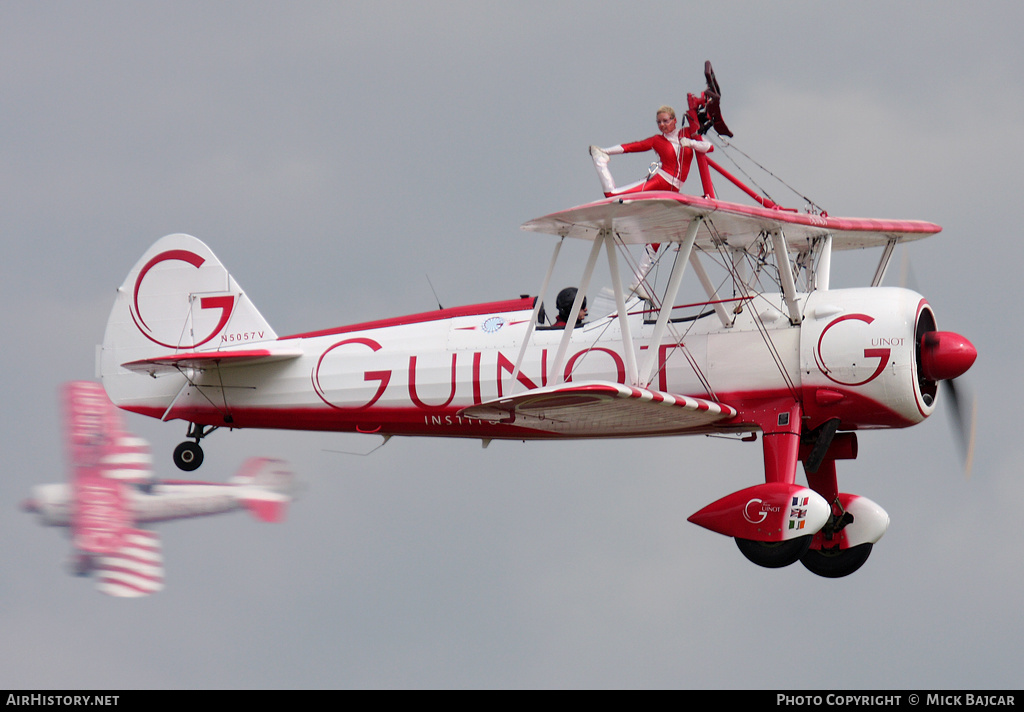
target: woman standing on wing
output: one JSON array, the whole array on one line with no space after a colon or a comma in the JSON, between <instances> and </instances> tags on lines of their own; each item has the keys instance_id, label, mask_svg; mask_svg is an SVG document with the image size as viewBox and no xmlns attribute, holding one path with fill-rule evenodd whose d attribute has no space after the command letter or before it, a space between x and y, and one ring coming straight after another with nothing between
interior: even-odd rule
<instances>
[{"instance_id":1,"label":"woman standing on wing","mask_svg":"<svg viewBox=\"0 0 1024 712\"><path fill-rule=\"evenodd\" d=\"M644 191L663 190L678 192L685 182L694 150L704 154L713 148L709 142L687 138L685 129L677 129L677 121L674 109L669 106L661 106L656 113L656 121L660 133L644 140L605 148L591 146L590 151L606 197ZM659 155L660 166L646 179L617 190L608 167L610 155L643 152L653 150Z\"/></svg>"},{"instance_id":2,"label":"woman standing on wing","mask_svg":"<svg viewBox=\"0 0 1024 712\"><path fill-rule=\"evenodd\" d=\"M642 141L602 148L591 145L590 152L606 197L610 197L644 191L680 191L687 177L694 150L704 154L713 148L709 142L691 139L685 135L685 129L677 129L677 121L674 109L669 106L661 106L656 113L656 123L661 133ZM649 174L648 178L617 190L608 167L610 155L648 151L653 149L659 156L660 166ZM650 294L645 284L646 277L651 268L660 245L654 243L647 245L630 289L644 299L650 300Z\"/></svg>"}]
</instances>

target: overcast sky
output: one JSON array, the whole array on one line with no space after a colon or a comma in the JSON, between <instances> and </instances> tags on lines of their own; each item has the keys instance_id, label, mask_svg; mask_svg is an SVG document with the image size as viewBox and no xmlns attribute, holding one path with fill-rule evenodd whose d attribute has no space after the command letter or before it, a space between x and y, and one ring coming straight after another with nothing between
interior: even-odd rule
<instances>
[{"instance_id":1,"label":"overcast sky","mask_svg":"<svg viewBox=\"0 0 1024 712\"><path fill-rule=\"evenodd\" d=\"M1022 245L1017 192L1024 158L1024 6L1017 2L589 2L0 3L0 274L3 375L0 391L0 688L498 687L1015 688L1020 682L1024 572L1019 536L1024 440L1019 437ZM975 471L965 479L951 437L948 402L917 428L861 435L859 460L839 463L840 488L875 499L893 523L863 569L846 579L822 580L799 566L771 571L747 563L731 540L685 522L687 516L726 493L763 481L761 446L694 437L568 444L397 439L367 458L330 451L372 449L379 439L313 433L221 431L205 441L204 478L224 480L251 454L287 458L308 487L283 525L261 524L241 514L162 526L167 590L144 600L113 600L65 572L68 540L16 508L33 485L66 477L56 390L65 380L89 378L115 290L147 247L163 234L186 231L208 242L280 335L434 308L428 277L446 306L509 298L538 290L553 243L520 228L529 219L601 197L586 147L642 139L654 133L654 109L702 89L705 59L713 60L735 144L834 215L918 219L940 223L943 233L906 247L915 287L931 301L941 327L966 334L981 353L967 379L980 401ZM129 428L152 441L159 476L175 477L170 455L186 427L130 415ZM833 287L869 284L876 255L836 255ZM645 167L622 158L611 167L624 183ZM777 192L776 200L802 208L792 194Z\"/></svg>"}]
</instances>

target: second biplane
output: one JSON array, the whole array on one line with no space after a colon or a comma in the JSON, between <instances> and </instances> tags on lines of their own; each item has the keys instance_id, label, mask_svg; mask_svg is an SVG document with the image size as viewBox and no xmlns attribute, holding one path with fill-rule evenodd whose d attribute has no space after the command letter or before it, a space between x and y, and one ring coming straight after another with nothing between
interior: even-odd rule
<instances>
[{"instance_id":1,"label":"second biplane","mask_svg":"<svg viewBox=\"0 0 1024 712\"><path fill-rule=\"evenodd\" d=\"M118 292L100 355L103 383L115 405L156 418L188 421L187 439L174 453L179 468L194 469L203 461L200 440L217 428L279 428L403 435L522 440L720 434L762 439L765 481L726 496L694 514L689 521L734 538L745 557L762 566L781 567L799 560L815 574L838 578L859 569L888 527L889 517L875 502L838 489L835 462L857 456L857 430L911 427L935 412L938 384L963 374L977 357L973 345L957 333L938 331L935 312L918 292L880 286L895 246L940 232L928 222L846 218L784 210L747 188L704 154L696 154L704 196L650 191L605 199L529 221L522 228L559 237L539 295L546 294L560 248L567 238L592 242L568 324L575 324L601 252L605 252L612 283L608 312L575 329L552 329L543 323L541 299L525 297L279 337L207 246L190 235L170 235L158 241L139 260ZM671 273L660 291L647 284L648 302L622 286L632 248L660 242ZM883 253L869 287L830 289L831 259L837 251L877 247ZM688 118L696 134L722 128L718 87L707 64L708 90L689 99ZM758 200L754 207L719 200L710 179L713 167ZM705 296L693 305L676 304L687 268L695 274ZM808 486L795 481L802 462Z\"/></svg>"},{"instance_id":2,"label":"second biplane","mask_svg":"<svg viewBox=\"0 0 1024 712\"><path fill-rule=\"evenodd\" d=\"M37 514L41 524L70 529L73 553L69 562L71 571L78 576L94 576L98 591L116 597L142 597L164 589L164 572L159 533L141 526L182 519L192 519L246 508L260 521L281 522L295 487L294 476L286 463L272 458L250 457L227 483L220 483L155 479L147 442L124 429L120 412L111 403L100 384L87 381L65 383L62 389L69 482L34 486L31 497L22 503L22 510Z\"/></svg>"}]
</instances>

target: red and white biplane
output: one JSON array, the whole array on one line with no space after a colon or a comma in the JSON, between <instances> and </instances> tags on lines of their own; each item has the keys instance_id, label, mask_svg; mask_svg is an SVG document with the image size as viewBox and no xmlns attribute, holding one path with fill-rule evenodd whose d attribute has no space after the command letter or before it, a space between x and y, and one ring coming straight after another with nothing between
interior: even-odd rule
<instances>
[{"instance_id":1,"label":"red and white biplane","mask_svg":"<svg viewBox=\"0 0 1024 712\"><path fill-rule=\"evenodd\" d=\"M920 293L880 286L895 246L940 232L936 224L916 221L843 218L779 208L732 177L705 154L695 154L704 195L649 191L608 198L529 221L522 228L559 238L539 295L546 294L559 249L567 238L592 242L568 323L575 324L601 252L605 251L612 284L603 311L592 301L590 322L569 330L545 325L540 298L511 299L279 337L205 243L182 234L164 236L141 257L118 292L100 355L103 384L116 406L157 418L188 421L187 439L174 453L177 466L192 470L202 462L201 439L217 428L275 428L482 439L563 439L717 434L763 442L764 482L719 499L690 517L690 521L734 538L745 556L761 566L776 567L799 561L816 574L837 578L857 570L888 527L888 514L869 499L838 490L835 462L857 455L857 430L911 427L935 412L938 383L951 380L971 367L977 352L963 336L938 330L935 313ZM830 264L836 251L878 247L882 255L869 287L830 289ZM669 275L665 285L646 284L644 299L622 285L635 251L657 242ZM719 89L707 64L708 90L689 99L688 120L693 134L727 133L718 108ZM713 168L757 200L753 206L719 200L711 179ZM677 304L686 269L695 273L702 297L691 305ZM796 483L801 462L808 486Z\"/></svg>"},{"instance_id":2,"label":"red and white biplane","mask_svg":"<svg viewBox=\"0 0 1024 712\"><path fill-rule=\"evenodd\" d=\"M293 475L282 461L265 458L249 458L227 484L162 480L153 480L149 448L146 441L124 431L121 416L98 383L83 381L66 384L63 390L65 409L66 437L71 473L70 483L37 485L22 509L38 514L43 525L70 527L74 551L70 566L76 575L95 575L99 591L116 597L140 597L162 590L164 577L159 535L154 531L137 528L141 524L199 517L246 508L261 521L282 522L293 488Z\"/></svg>"}]
</instances>

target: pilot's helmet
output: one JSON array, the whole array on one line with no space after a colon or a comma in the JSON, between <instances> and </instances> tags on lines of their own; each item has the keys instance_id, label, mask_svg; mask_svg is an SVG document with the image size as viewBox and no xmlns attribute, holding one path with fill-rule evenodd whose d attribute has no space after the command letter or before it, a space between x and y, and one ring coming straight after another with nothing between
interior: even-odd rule
<instances>
[{"instance_id":1,"label":"pilot's helmet","mask_svg":"<svg viewBox=\"0 0 1024 712\"><path fill-rule=\"evenodd\" d=\"M556 307L558 311L559 318L563 321L567 321L578 291L576 287L567 287L559 292L556 299ZM586 298L584 298L581 308L586 308Z\"/></svg>"}]
</instances>

